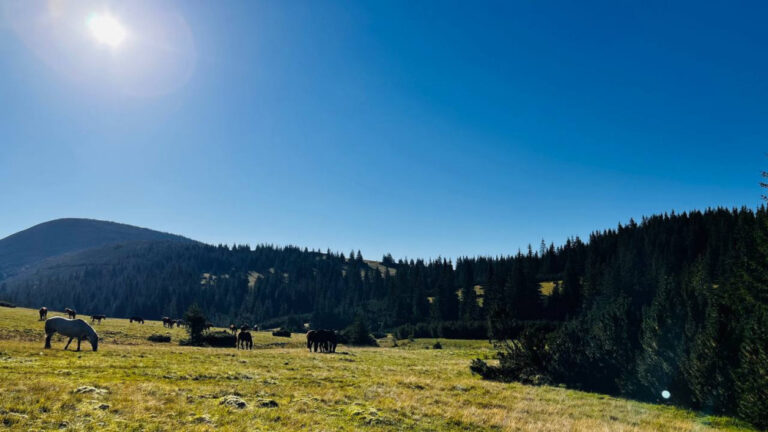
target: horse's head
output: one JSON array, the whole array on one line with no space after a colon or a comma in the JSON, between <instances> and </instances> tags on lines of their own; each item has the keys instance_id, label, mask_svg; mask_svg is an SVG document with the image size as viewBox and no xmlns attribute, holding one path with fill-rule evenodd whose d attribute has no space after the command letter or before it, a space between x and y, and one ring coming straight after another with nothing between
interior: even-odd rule
<instances>
[{"instance_id":1,"label":"horse's head","mask_svg":"<svg viewBox=\"0 0 768 432\"><path fill-rule=\"evenodd\" d=\"M99 338L95 331L88 336L89 341L92 346L93 351L97 351L98 349L98 344Z\"/></svg>"}]
</instances>

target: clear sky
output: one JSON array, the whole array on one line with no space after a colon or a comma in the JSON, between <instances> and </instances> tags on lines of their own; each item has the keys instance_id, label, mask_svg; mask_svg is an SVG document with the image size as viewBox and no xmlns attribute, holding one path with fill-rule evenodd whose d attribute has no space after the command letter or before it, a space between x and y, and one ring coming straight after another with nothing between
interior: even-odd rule
<instances>
[{"instance_id":1,"label":"clear sky","mask_svg":"<svg viewBox=\"0 0 768 432\"><path fill-rule=\"evenodd\" d=\"M111 220L182 234L205 242L289 244L340 251L361 249L365 257L376 259L390 251L396 258L508 254L544 239L560 245L565 239L665 211L760 205L759 172L768 166L768 9L768 3L655 1L556 2L346 1L187 1L139 2L6 0L0 6L0 237L56 217L84 217Z\"/></svg>"}]
</instances>

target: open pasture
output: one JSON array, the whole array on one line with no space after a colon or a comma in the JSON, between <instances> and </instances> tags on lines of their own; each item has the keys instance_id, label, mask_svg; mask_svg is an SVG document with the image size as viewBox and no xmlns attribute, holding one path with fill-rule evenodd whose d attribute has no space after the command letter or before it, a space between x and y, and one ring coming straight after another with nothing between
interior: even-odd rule
<instances>
[{"instance_id":1,"label":"open pasture","mask_svg":"<svg viewBox=\"0 0 768 432\"><path fill-rule=\"evenodd\" d=\"M491 358L495 352L487 342L441 340L442 350L429 349L435 340L398 341L382 340L380 348L357 348L340 345L337 354L308 353L303 335L295 334L290 338L273 337L269 332L254 332L254 351L178 346L178 339L185 337L184 329L167 329L158 321L148 321L143 325L109 317L94 327L101 337L99 352L92 352L86 340L80 352L62 350L66 340L55 335L51 350L43 350L43 325L36 310L0 308L0 424L14 430L94 430L145 431L178 430L206 431L221 430L279 431L436 430L465 431L495 430L522 431L576 430L581 431L678 431L745 430L742 424L732 419L707 416L667 406L653 405L554 387L535 387L484 381L470 374L467 364L475 357ZM172 343L152 343L146 338L153 334L170 334ZM49 316L62 316L61 312L50 311Z\"/></svg>"}]
</instances>

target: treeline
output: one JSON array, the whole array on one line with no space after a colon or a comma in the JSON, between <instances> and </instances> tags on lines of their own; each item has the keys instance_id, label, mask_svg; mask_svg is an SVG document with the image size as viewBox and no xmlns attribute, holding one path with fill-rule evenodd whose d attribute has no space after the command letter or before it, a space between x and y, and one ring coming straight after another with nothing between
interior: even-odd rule
<instances>
[{"instance_id":1,"label":"treeline","mask_svg":"<svg viewBox=\"0 0 768 432\"><path fill-rule=\"evenodd\" d=\"M758 210L714 211L655 217L592 236L587 247L565 266L560 300L550 296L545 305L559 320L542 320L529 312L541 306L533 296L521 303L522 293L531 291L540 265L526 259L516 260L515 270L507 276L506 284L494 283L494 291L505 298L488 311L492 336L500 350L500 366L491 366L480 360L473 361L472 370L488 378L519 381L536 384L563 383L571 387L653 401L668 400L673 403L716 414L736 415L762 428L768 427L768 222L765 207ZM552 305L563 301L563 309Z\"/></svg>"},{"instance_id":2,"label":"treeline","mask_svg":"<svg viewBox=\"0 0 768 432\"><path fill-rule=\"evenodd\" d=\"M396 260L387 255L379 262L365 261L359 251L347 254L306 250L296 247L218 245L156 241L121 244L68 255L26 274L0 283L0 298L33 308L45 303L50 308L74 307L82 313L103 313L115 316L180 317L193 302L202 306L207 317L217 324L239 322L301 325L309 319L321 327L340 328L349 324L358 313L367 317L373 330L392 329L403 326L425 335L425 324L436 337L441 326L460 337L465 322L468 333L477 335L479 323L522 320L566 321L589 309L609 288L625 295L630 301L628 306L635 314L652 301L661 277L679 278L690 272L692 264L699 263L703 275L717 285L728 279L738 238L754 236L747 223L755 225L757 216L752 210L718 210L657 216L592 235L588 244L575 237L559 247L543 244L512 256L430 260ZM549 287L550 295L542 295L541 286ZM504 336L496 329L496 337Z\"/></svg>"},{"instance_id":3,"label":"treeline","mask_svg":"<svg viewBox=\"0 0 768 432\"><path fill-rule=\"evenodd\" d=\"M486 316L496 302L514 301L534 317L562 317L569 309L568 296L560 296L560 291L569 292L565 286L554 295L554 303L544 300L535 281L529 291L511 299L496 295L493 287L518 269L517 263L523 261L542 265L535 277L543 280L558 279L568 261L581 255L586 245L574 238L558 249L553 246L513 257L485 258L460 258L455 263L448 260L395 260L386 255L381 262L365 261L359 251L348 254L314 251L295 247L210 245L159 241L130 243L94 249L62 257L21 275L0 283L0 297L31 308L44 304L53 309L72 307L84 314L103 313L111 316L180 317L193 302L199 304L212 322L221 325L236 322L258 323L297 329L309 320L317 328L344 328L359 314L365 316L373 330L379 332L396 328L414 329L414 336L423 335L427 326L435 337L484 338L488 336ZM524 304L526 295L538 305L532 309Z\"/></svg>"}]
</instances>

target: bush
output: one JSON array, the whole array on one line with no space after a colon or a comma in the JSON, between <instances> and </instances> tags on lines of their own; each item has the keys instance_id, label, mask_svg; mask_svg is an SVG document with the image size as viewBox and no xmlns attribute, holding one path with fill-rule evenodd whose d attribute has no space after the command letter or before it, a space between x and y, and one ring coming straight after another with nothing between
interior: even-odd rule
<instances>
[{"instance_id":1,"label":"bush","mask_svg":"<svg viewBox=\"0 0 768 432\"><path fill-rule=\"evenodd\" d=\"M473 360L470 366L471 371L478 374L485 379L490 379L504 381L518 381L526 384L543 385L552 383L550 367L552 362L550 353L547 349L548 341L555 327L552 323L541 322L523 322L515 325L511 339L497 342L499 362L499 366L491 366L479 359Z\"/></svg>"},{"instance_id":2,"label":"bush","mask_svg":"<svg viewBox=\"0 0 768 432\"><path fill-rule=\"evenodd\" d=\"M163 343L167 343L171 342L171 336L167 335L153 334L147 338L149 341Z\"/></svg>"},{"instance_id":3,"label":"bush","mask_svg":"<svg viewBox=\"0 0 768 432\"><path fill-rule=\"evenodd\" d=\"M202 340L203 344L212 347L223 347L228 348L235 347L237 342L236 336L228 332L224 331L218 331L214 332L208 333L202 336Z\"/></svg>"},{"instance_id":4,"label":"bush","mask_svg":"<svg viewBox=\"0 0 768 432\"><path fill-rule=\"evenodd\" d=\"M442 349L442 345L441 344L439 341L437 341L433 344L432 348L435 349Z\"/></svg>"},{"instance_id":5,"label":"bush","mask_svg":"<svg viewBox=\"0 0 768 432\"><path fill-rule=\"evenodd\" d=\"M0 301L0 307L15 308L16 306L16 305L6 301Z\"/></svg>"},{"instance_id":6,"label":"bush","mask_svg":"<svg viewBox=\"0 0 768 432\"><path fill-rule=\"evenodd\" d=\"M288 330L283 329L279 329L277 330L272 332L272 336L279 337L291 337L291 332Z\"/></svg>"},{"instance_id":7,"label":"bush","mask_svg":"<svg viewBox=\"0 0 768 432\"><path fill-rule=\"evenodd\" d=\"M378 346L376 339L371 334L366 320L362 315L358 315L355 319L351 326L344 331L343 339L345 340L344 344L363 346Z\"/></svg>"}]
</instances>

